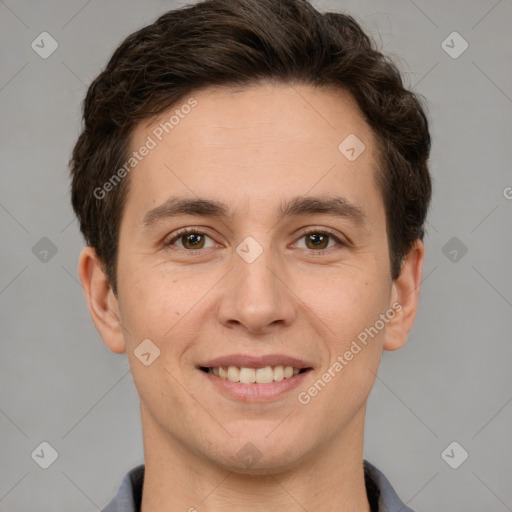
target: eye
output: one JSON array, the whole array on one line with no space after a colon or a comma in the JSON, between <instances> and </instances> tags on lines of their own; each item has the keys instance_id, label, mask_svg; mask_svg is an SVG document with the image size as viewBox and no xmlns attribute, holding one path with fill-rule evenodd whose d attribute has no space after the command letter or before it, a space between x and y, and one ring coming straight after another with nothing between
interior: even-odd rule
<instances>
[{"instance_id":1,"label":"eye","mask_svg":"<svg viewBox=\"0 0 512 512\"><path fill-rule=\"evenodd\" d=\"M329 245L329 241L333 241L342 246L347 245L341 241L335 234L328 230L322 229L315 229L302 234L300 240L305 239L305 248L318 252L334 247Z\"/></svg>"},{"instance_id":2,"label":"eye","mask_svg":"<svg viewBox=\"0 0 512 512\"><path fill-rule=\"evenodd\" d=\"M209 236L202 232L194 229L188 229L183 229L176 233L165 245L167 246L171 246L176 244L180 249L189 250L195 250L209 248L205 246L205 242L206 238L213 240ZM183 244L180 247L179 243Z\"/></svg>"},{"instance_id":3,"label":"eye","mask_svg":"<svg viewBox=\"0 0 512 512\"><path fill-rule=\"evenodd\" d=\"M213 243L213 239L204 233L196 229L188 228L184 228L173 235L165 245L168 246L176 246L180 249L188 251L192 251L206 249L215 245L206 246L206 239L210 239ZM305 239L305 248L315 252L321 253L325 250L330 249L334 246L338 245L345 246L346 244L339 239L334 233L329 230L323 228L308 231L302 234L299 240ZM330 242L335 242L333 245L329 245ZM294 245L297 246L298 242Z\"/></svg>"}]
</instances>

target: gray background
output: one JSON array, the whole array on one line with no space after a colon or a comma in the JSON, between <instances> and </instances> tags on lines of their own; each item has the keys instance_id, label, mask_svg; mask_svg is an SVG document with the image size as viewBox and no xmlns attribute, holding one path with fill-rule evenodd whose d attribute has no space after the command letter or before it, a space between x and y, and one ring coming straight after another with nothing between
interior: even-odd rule
<instances>
[{"instance_id":1,"label":"gray background","mask_svg":"<svg viewBox=\"0 0 512 512\"><path fill-rule=\"evenodd\" d=\"M512 356L511 331L512 287L511 258L512 162L512 83L512 0L452 1L401 0L361 1L314 1L320 10L345 10L354 15L388 53L395 55L409 85L428 99L433 139L431 166L435 188L426 241L427 250L419 313L407 345L399 352L385 353L376 384L370 396L366 432L365 457L384 471L403 500L419 511L512 511ZM180 4L169 1L50 1L8 0L0 2L1 73L0 92L2 186L0 193L0 216L3 258L0 274L1 331L0 444L0 511L97 511L115 494L123 474L143 460L138 400L125 355L109 353L91 322L77 274L77 259L83 244L70 204L67 163L80 128L80 105L88 85L106 64L115 47L131 32ZM43 440L48 442L58 451L58 459L45 471L30 456ZM58 42L58 49L45 60L30 47L33 40L45 30ZM455 440L469 453L468 460L453 470L440 455ZM455 30L470 44L459 58L452 58L440 44ZM58 252L40 253L49 247L47 237ZM457 463L461 448L448 453ZM444 43L460 50L461 40Z\"/></svg>"}]
</instances>

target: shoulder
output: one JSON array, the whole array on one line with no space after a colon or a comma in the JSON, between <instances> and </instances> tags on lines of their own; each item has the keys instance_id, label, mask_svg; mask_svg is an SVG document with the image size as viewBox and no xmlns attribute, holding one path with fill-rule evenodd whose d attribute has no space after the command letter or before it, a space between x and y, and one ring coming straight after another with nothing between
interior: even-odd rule
<instances>
[{"instance_id":1,"label":"shoulder","mask_svg":"<svg viewBox=\"0 0 512 512\"><path fill-rule=\"evenodd\" d=\"M375 466L366 460L364 460L364 465L365 479L368 497L373 512L415 512L406 506L397 494L389 481L383 473Z\"/></svg>"},{"instance_id":2,"label":"shoulder","mask_svg":"<svg viewBox=\"0 0 512 512\"><path fill-rule=\"evenodd\" d=\"M140 509L145 466L142 464L133 468L125 475L115 496L101 512L139 512Z\"/></svg>"}]
</instances>

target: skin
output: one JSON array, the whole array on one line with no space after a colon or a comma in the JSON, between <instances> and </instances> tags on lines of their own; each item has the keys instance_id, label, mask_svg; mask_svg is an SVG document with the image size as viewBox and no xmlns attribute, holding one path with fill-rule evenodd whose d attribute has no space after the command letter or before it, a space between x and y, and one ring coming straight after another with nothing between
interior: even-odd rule
<instances>
[{"instance_id":1,"label":"skin","mask_svg":"<svg viewBox=\"0 0 512 512\"><path fill-rule=\"evenodd\" d=\"M141 511L195 510L213 512L222 510L249 511L285 511L320 510L369 511L362 464L365 409L383 350L396 350L404 344L417 310L424 251L419 239L405 259L399 279L391 280L384 204L374 178L379 171L373 134L349 95L300 85L272 85L263 83L243 89L207 89L192 95L199 104L134 169L120 229L118 265L118 297L113 292L92 247L86 247L80 255L79 272L93 321L109 349L127 355L140 400L146 468ZM298 388L265 403L242 402L219 392L195 366L201 361L234 353L261 355L280 353L304 359L313 367ZM208 198L224 202L235 214L229 220L188 215L166 219L147 231L142 228L143 215L173 195ZM364 222L322 214L277 219L276 206L282 201L301 195L340 196L360 207L366 217ZM298 392L307 390L357 338L397 301L403 309L305 406L297 401ZM351 133L364 142L366 149L353 163L340 153L337 146ZM134 356L134 349L148 337L160 349L160 356L147 367ZM247 263L234 250L248 235L254 238L264 251L253 263ZM208 235L197 250L184 236L172 246L165 246L173 233L186 226ZM331 228L344 245L330 238L322 253L302 231L320 232ZM138 125L131 140L132 149L139 148L158 123ZM249 441L258 449L260 459L249 467L236 455Z\"/></svg>"}]
</instances>

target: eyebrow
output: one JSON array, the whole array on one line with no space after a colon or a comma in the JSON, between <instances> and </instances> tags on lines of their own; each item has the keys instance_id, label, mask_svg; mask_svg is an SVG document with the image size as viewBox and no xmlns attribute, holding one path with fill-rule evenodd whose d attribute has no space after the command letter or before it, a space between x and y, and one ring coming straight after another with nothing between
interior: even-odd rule
<instances>
[{"instance_id":1,"label":"eyebrow","mask_svg":"<svg viewBox=\"0 0 512 512\"><path fill-rule=\"evenodd\" d=\"M340 196L298 196L281 203L277 211L277 216L279 221L289 217L305 215L323 214L348 219L358 224L363 224L367 223L367 217L362 208ZM162 204L148 211L144 216L142 223L144 231L149 230L157 223L177 216L190 215L194 216L215 217L226 221L234 215L227 205L221 202L204 198L171 197Z\"/></svg>"}]
</instances>

